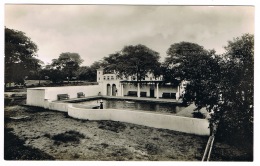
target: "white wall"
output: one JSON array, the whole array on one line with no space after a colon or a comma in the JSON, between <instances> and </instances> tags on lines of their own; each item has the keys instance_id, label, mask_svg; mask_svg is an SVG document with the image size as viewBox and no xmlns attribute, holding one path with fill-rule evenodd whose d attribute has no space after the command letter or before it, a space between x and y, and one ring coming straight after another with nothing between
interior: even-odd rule
<instances>
[{"instance_id":1,"label":"white wall","mask_svg":"<svg viewBox=\"0 0 260 166\"><path fill-rule=\"evenodd\" d=\"M62 103L54 102L50 102L49 104L49 108L47 109L54 110L64 112L68 112L68 106L72 104L68 103Z\"/></svg>"},{"instance_id":2,"label":"white wall","mask_svg":"<svg viewBox=\"0 0 260 166\"><path fill-rule=\"evenodd\" d=\"M134 111L114 109L91 109L77 108L71 105L68 108L68 113L71 117L80 119L97 120L109 120L118 121L136 124L151 127L167 129L188 133L200 135L209 135L210 133L208 126L209 126L208 120L204 119L200 119L183 117L165 114L160 114L152 112L146 111Z\"/></svg>"},{"instance_id":3,"label":"white wall","mask_svg":"<svg viewBox=\"0 0 260 166\"><path fill-rule=\"evenodd\" d=\"M56 87L52 87L32 88L28 88L27 91L27 99L26 103L29 105L44 107L47 107L46 104L48 105L45 100L54 101L52 100L57 100L57 94L66 94L70 95L70 98L77 98L77 94L78 92L82 92L85 93L85 96L97 96L100 91L101 93L101 89L100 85L90 85L88 86L72 86Z\"/></svg>"},{"instance_id":4,"label":"white wall","mask_svg":"<svg viewBox=\"0 0 260 166\"><path fill-rule=\"evenodd\" d=\"M29 89L28 87L27 92L27 97L26 104L29 105L35 106L44 107L45 89L39 89L41 88L35 89L36 88Z\"/></svg>"},{"instance_id":5,"label":"white wall","mask_svg":"<svg viewBox=\"0 0 260 166\"><path fill-rule=\"evenodd\" d=\"M57 94L67 94L71 97L69 98L77 98L77 94L78 92L82 92L86 95L84 96L97 96L100 91L101 93L101 87L98 85L91 85L87 86L73 86L55 87L50 87L46 88L45 97L45 99L53 100L57 100Z\"/></svg>"},{"instance_id":6,"label":"white wall","mask_svg":"<svg viewBox=\"0 0 260 166\"><path fill-rule=\"evenodd\" d=\"M103 88L101 90L100 88L101 94L106 96L107 94L107 84L110 84L110 89L114 83L115 84L117 89L117 96L121 96L121 89L120 85L121 87L119 80L113 79L115 80L104 80L102 84L99 84L102 86L99 86Z\"/></svg>"}]
</instances>

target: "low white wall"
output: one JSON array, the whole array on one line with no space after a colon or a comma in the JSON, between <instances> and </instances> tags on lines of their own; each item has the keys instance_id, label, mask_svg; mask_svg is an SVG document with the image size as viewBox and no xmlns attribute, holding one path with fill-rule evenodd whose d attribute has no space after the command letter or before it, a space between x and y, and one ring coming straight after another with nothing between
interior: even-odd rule
<instances>
[{"instance_id":1,"label":"low white wall","mask_svg":"<svg viewBox=\"0 0 260 166\"><path fill-rule=\"evenodd\" d=\"M28 87L27 92L27 97L26 104L29 105L35 106L44 107L45 89L39 89L41 88L35 89L34 88L30 89Z\"/></svg>"},{"instance_id":2,"label":"low white wall","mask_svg":"<svg viewBox=\"0 0 260 166\"><path fill-rule=\"evenodd\" d=\"M64 103L50 102L49 104L49 108L47 109L54 110L64 112L68 112L68 106L72 104L68 103Z\"/></svg>"},{"instance_id":3,"label":"low white wall","mask_svg":"<svg viewBox=\"0 0 260 166\"><path fill-rule=\"evenodd\" d=\"M101 92L101 87L98 85L90 85L88 86L73 86L55 87L50 87L46 88L45 97L45 99L53 100L57 100L57 94L66 94L70 95L70 98L77 98L77 94L78 92L82 92L86 95L84 96L94 96L98 95L99 92Z\"/></svg>"},{"instance_id":4,"label":"low white wall","mask_svg":"<svg viewBox=\"0 0 260 166\"><path fill-rule=\"evenodd\" d=\"M27 105L37 106L41 107L48 108L48 101L46 104L46 100L50 101L57 100L57 94L66 94L70 95L70 98L77 98L77 94L78 92L82 92L86 95L84 96L97 96L98 94L101 90L100 85L91 85L87 86L74 86L54 87L46 87L32 88L28 88L27 91L27 99L26 101Z\"/></svg>"},{"instance_id":5,"label":"low white wall","mask_svg":"<svg viewBox=\"0 0 260 166\"><path fill-rule=\"evenodd\" d=\"M70 105L68 108L68 115L74 118L82 119L95 120L109 120L118 121L136 124L151 127L167 129L188 133L200 135L209 135L210 133L208 120L204 119L200 119L183 117L165 114L160 114L152 112L144 111L131 111L127 110L109 109L91 109L77 108Z\"/></svg>"}]
</instances>

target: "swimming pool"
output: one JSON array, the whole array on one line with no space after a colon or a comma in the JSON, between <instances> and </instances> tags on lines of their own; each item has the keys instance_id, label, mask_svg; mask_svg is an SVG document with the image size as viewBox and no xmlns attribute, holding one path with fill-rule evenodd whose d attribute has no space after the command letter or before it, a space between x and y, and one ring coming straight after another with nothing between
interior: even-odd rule
<instances>
[{"instance_id":1,"label":"swimming pool","mask_svg":"<svg viewBox=\"0 0 260 166\"><path fill-rule=\"evenodd\" d=\"M79 103L79 104L88 105L100 105L100 102L103 102L103 108L106 109L118 109L133 110L152 111L159 112L170 113L174 114L179 112L183 109L185 108L185 107L178 105L177 105L174 103L159 103L143 101L138 101L122 100L104 99L97 99L93 100L85 101Z\"/></svg>"}]
</instances>

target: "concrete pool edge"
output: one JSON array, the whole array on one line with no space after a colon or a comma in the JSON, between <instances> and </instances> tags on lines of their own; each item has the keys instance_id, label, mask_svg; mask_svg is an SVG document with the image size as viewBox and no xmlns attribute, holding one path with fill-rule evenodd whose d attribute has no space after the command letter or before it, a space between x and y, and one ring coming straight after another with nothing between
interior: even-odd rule
<instances>
[{"instance_id":1,"label":"concrete pool edge","mask_svg":"<svg viewBox=\"0 0 260 166\"><path fill-rule=\"evenodd\" d=\"M209 136L210 134L209 123L208 119L201 119L185 117L168 114L156 113L149 111L122 110L120 109L95 109L85 108L73 106L78 104L51 101L46 99L45 98L44 107L46 109L53 110L63 112L67 112L70 117L78 119L89 120L108 120L124 122L151 127L172 130L196 135ZM28 106L33 106L32 104Z\"/></svg>"},{"instance_id":2,"label":"concrete pool edge","mask_svg":"<svg viewBox=\"0 0 260 166\"><path fill-rule=\"evenodd\" d=\"M83 98L77 98L73 92L76 90L67 88L65 89L61 88L56 92L54 88L50 89L44 89L46 88L38 89L27 89L27 99L26 104L31 106L35 106L42 107L46 109L59 111L66 112L70 115L78 119L87 119L91 120L91 115L94 115L100 118L95 119L106 120L110 120L126 122L130 123L143 125L151 127L168 129L188 133L200 135L209 135L209 124L207 119L200 119L184 117L172 115L159 114L155 113L123 110L107 109L102 110L96 109L77 108L73 107L73 103L69 103L69 101L55 101L58 93L67 93L73 98L69 99L75 101L89 100L95 98L106 99L129 100L148 102L163 103L170 103L178 105L182 102L171 99L164 99L142 98L132 97L126 96L122 97L112 96L102 96L96 95L95 90L98 88L96 87L83 87L89 90L93 89L90 94L89 92L87 97ZM73 109L79 111L78 115Z\"/></svg>"},{"instance_id":3,"label":"concrete pool edge","mask_svg":"<svg viewBox=\"0 0 260 166\"><path fill-rule=\"evenodd\" d=\"M208 136L210 133L209 127L209 123L207 119L200 119L184 117L166 114L155 113L151 112L135 111L131 110L109 109L96 109L80 108L74 107L71 103L68 107L68 116L78 119L91 120L108 120L124 122L151 127L172 130L187 133L199 135Z\"/></svg>"},{"instance_id":4,"label":"concrete pool edge","mask_svg":"<svg viewBox=\"0 0 260 166\"><path fill-rule=\"evenodd\" d=\"M57 101L57 100L54 102L60 102L73 103L77 103L79 102L93 100L98 99L102 99L117 100L134 101L141 102L145 102L162 103L169 103L178 105L182 105L182 104L181 100L167 99L161 99L163 98L158 99L152 98L147 98L129 97L123 96L125 97L115 96L107 96L99 95L101 96L96 95L98 96L90 96L82 98L72 98L67 100Z\"/></svg>"}]
</instances>

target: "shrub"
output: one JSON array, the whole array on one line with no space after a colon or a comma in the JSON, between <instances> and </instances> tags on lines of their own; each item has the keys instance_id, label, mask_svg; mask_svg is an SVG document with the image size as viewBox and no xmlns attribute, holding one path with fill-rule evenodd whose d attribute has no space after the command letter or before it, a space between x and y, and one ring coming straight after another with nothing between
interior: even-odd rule
<instances>
[{"instance_id":1,"label":"shrub","mask_svg":"<svg viewBox=\"0 0 260 166\"><path fill-rule=\"evenodd\" d=\"M114 132L118 132L117 133L121 131L125 131L123 130L127 127L126 126L124 123L111 121L100 121L99 123L99 127L100 129L109 130Z\"/></svg>"},{"instance_id":2,"label":"shrub","mask_svg":"<svg viewBox=\"0 0 260 166\"><path fill-rule=\"evenodd\" d=\"M85 135L76 131L71 130L69 131L64 132L66 133L62 133L52 136L52 139L58 142L64 142L62 143L72 142L79 143L79 142L81 138L85 138Z\"/></svg>"},{"instance_id":3,"label":"shrub","mask_svg":"<svg viewBox=\"0 0 260 166\"><path fill-rule=\"evenodd\" d=\"M195 118L204 119L206 117L200 112L193 112L192 115L193 113L193 118Z\"/></svg>"},{"instance_id":4,"label":"shrub","mask_svg":"<svg viewBox=\"0 0 260 166\"><path fill-rule=\"evenodd\" d=\"M146 151L147 149L148 154L153 155L157 154L159 151L159 149L157 145L151 143L147 143L145 146Z\"/></svg>"}]
</instances>

